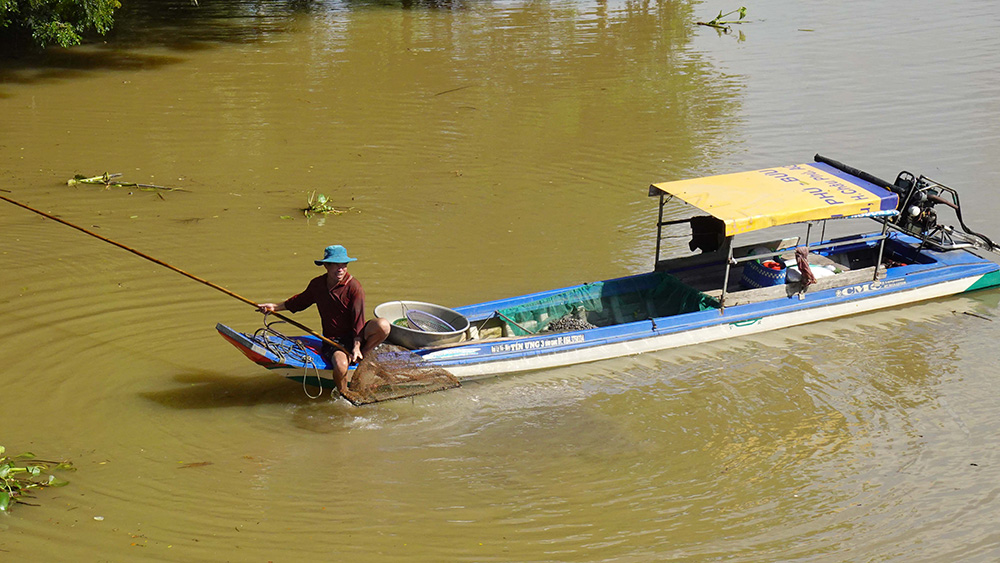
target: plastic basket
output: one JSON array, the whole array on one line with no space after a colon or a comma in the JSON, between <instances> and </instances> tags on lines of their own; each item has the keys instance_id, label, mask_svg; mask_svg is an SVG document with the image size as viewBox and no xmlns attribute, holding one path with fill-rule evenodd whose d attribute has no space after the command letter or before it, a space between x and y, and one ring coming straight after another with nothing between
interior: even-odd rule
<instances>
[{"instance_id":1,"label":"plastic basket","mask_svg":"<svg viewBox=\"0 0 1000 563\"><path fill-rule=\"evenodd\" d=\"M768 267L757 261L751 261L744 266L740 284L745 288L750 289L766 287L785 284L787 270L783 264L780 270L776 270Z\"/></svg>"}]
</instances>

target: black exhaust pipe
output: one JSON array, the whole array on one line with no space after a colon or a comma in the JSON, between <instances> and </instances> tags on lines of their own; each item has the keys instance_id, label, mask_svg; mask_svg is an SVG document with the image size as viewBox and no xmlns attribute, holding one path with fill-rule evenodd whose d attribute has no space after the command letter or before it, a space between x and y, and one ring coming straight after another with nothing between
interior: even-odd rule
<instances>
[{"instance_id":1,"label":"black exhaust pipe","mask_svg":"<svg viewBox=\"0 0 1000 563\"><path fill-rule=\"evenodd\" d=\"M817 154L813 157L815 161L827 164L841 171L859 178L875 185L889 190L901 196L907 196L905 189L868 173L835 160Z\"/></svg>"}]
</instances>

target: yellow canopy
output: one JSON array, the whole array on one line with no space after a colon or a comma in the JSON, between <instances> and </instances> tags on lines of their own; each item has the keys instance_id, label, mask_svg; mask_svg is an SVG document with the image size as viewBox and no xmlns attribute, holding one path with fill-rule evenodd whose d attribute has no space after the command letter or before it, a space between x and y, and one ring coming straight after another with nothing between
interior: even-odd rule
<instances>
[{"instance_id":1,"label":"yellow canopy","mask_svg":"<svg viewBox=\"0 0 1000 563\"><path fill-rule=\"evenodd\" d=\"M809 163L694 179L652 184L649 193L652 197L664 193L675 196L725 222L727 237L765 228L798 222L855 216L896 215L897 197L894 193L823 163Z\"/></svg>"}]
</instances>

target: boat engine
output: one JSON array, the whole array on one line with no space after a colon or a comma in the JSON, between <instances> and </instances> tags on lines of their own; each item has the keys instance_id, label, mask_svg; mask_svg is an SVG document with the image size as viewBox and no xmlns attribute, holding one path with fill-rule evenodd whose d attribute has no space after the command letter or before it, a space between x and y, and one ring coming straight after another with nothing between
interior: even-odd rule
<instances>
[{"instance_id":1,"label":"boat engine","mask_svg":"<svg viewBox=\"0 0 1000 563\"><path fill-rule=\"evenodd\" d=\"M974 247L995 251L999 248L986 236L972 230L964 223L958 193L953 189L923 176L916 177L911 172L901 171L897 177L895 183L887 187L898 194L900 198L898 208L899 214L892 222L898 229L920 239L926 243L941 250ZM954 227L938 224L938 216L933 206L941 204L953 209L962 230L958 231Z\"/></svg>"},{"instance_id":2,"label":"boat engine","mask_svg":"<svg viewBox=\"0 0 1000 563\"><path fill-rule=\"evenodd\" d=\"M1000 253L1000 247L995 244L986 236L972 230L964 223L958 193L953 189L923 176L918 177L907 171L900 172L895 182L891 184L880 178L832 159L816 154L813 160L827 164L842 171L894 192L900 197L897 209L899 213L889 224L939 250L949 250L974 247ZM957 230L953 227L939 224L934 206L940 204L950 207L955 211L961 230Z\"/></svg>"},{"instance_id":3,"label":"boat engine","mask_svg":"<svg viewBox=\"0 0 1000 563\"><path fill-rule=\"evenodd\" d=\"M900 196L898 211L901 213L895 221L896 226L901 230L915 236L926 236L934 232L937 228L937 215L933 208L935 202L931 201L927 190L916 189L919 181L911 172L901 171L897 177L892 189Z\"/></svg>"}]
</instances>

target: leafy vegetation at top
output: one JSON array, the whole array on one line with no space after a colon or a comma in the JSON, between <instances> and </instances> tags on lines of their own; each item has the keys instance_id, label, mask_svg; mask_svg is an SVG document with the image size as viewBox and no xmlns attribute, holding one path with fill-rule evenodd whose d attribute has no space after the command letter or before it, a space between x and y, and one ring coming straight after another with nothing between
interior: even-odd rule
<instances>
[{"instance_id":1,"label":"leafy vegetation at top","mask_svg":"<svg viewBox=\"0 0 1000 563\"><path fill-rule=\"evenodd\" d=\"M112 28L114 21L114 11L121 6L119 0L0 0L0 29L10 42L21 38L40 47L55 45L66 47L79 44L86 32L95 31L100 34L105 34Z\"/></svg>"},{"instance_id":2,"label":"leafy vegetation at top","mask_svg":"<svg viewBox=\"0 0 1000 563\"><path fill-rule=\"evenodd\" d=\"M697 24L716 28L729 32L731 24L742 24L747 12L747 8L744 6L726 13L724 13L720 10L719 15L707 22L696 22ZM734 14L738 14L738 20L725 20L723 19Z\"/></svg>"}]
</instances>

